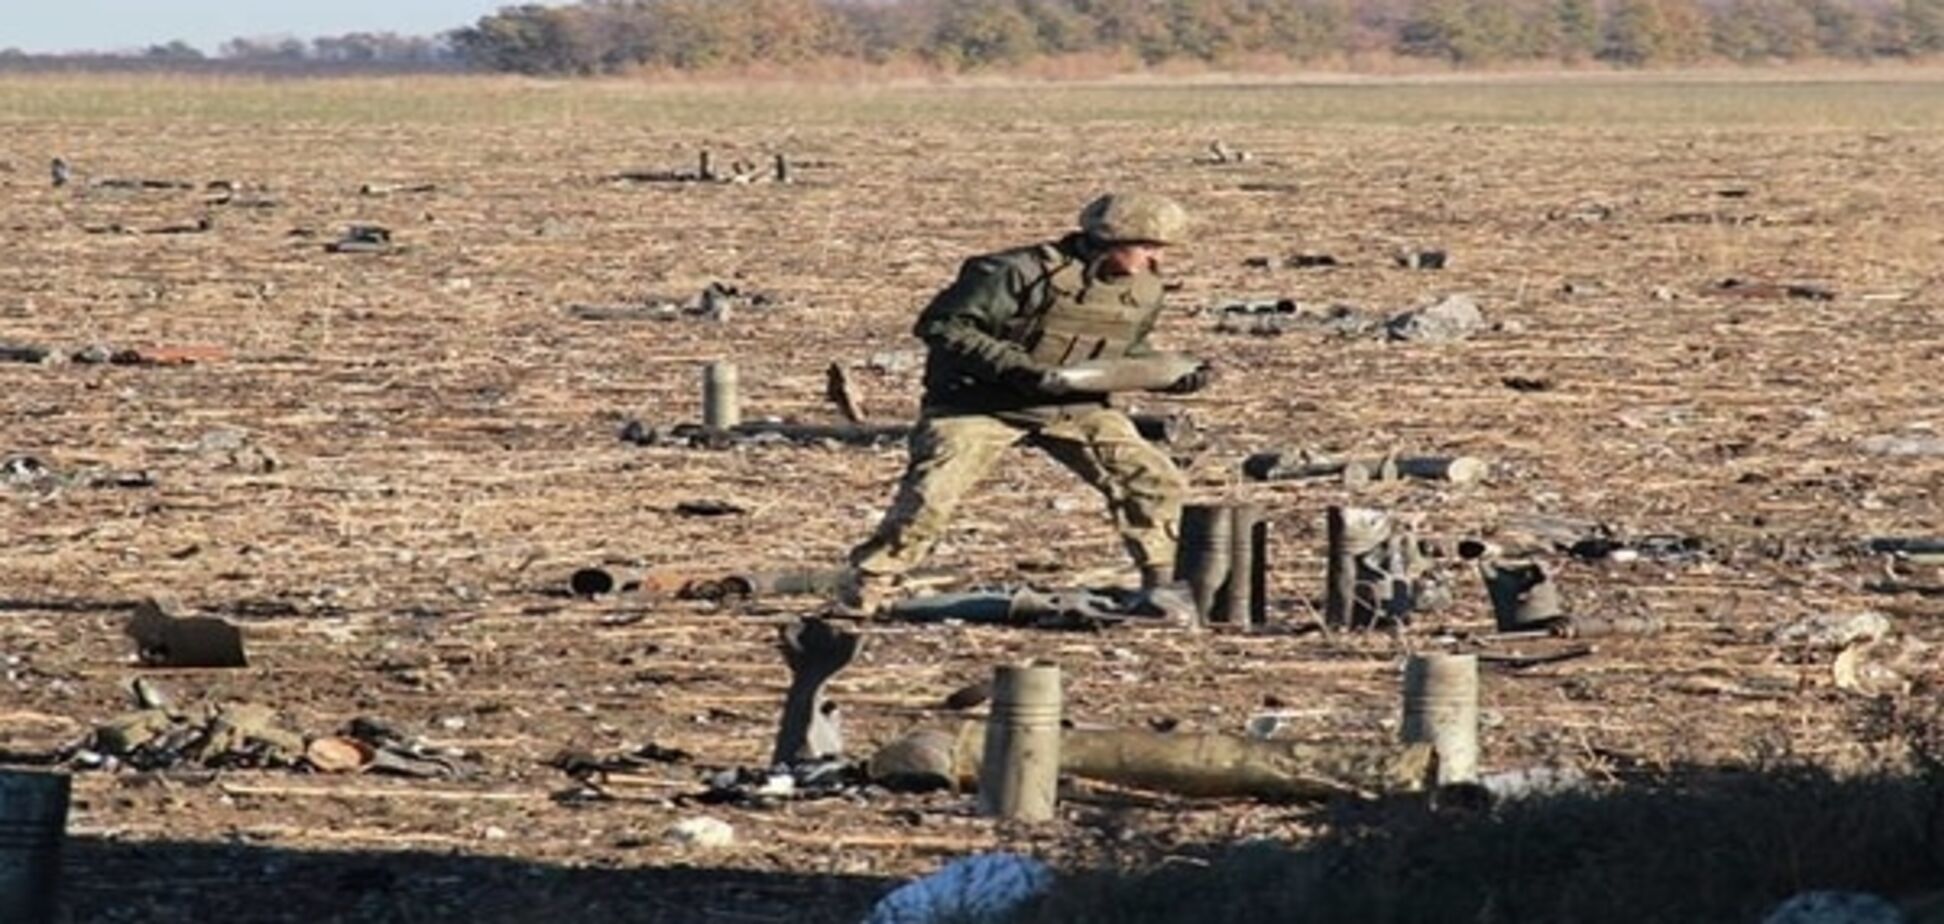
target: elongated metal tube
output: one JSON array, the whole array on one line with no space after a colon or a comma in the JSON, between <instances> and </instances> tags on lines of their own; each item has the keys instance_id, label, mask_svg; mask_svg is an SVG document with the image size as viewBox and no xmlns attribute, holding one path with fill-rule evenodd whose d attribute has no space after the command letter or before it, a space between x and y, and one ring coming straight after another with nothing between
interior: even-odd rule
<instances>
[{"instance_id":1,"label":"elongated metal tube","mask_svg":"<svg viewBox=\"0 0 1944 924\"><path fill-rule=\"evenodd\" d=\"M1070 391L1105 394L1127 391L1144 391L1165 389L1203 366L1202 362L1192 357L1178 354L1157 354L1148 356L1114 359L1093 360L1059 368L1052 373Z\"/></svg>"}]
</instances>

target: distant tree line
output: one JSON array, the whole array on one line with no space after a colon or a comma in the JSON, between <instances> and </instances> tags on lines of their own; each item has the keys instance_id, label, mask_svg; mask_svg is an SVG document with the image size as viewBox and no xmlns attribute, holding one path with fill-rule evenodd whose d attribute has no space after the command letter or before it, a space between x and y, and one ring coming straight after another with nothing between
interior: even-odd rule
<instances>
[{"instance_id":1,"label":"distant tree line","mask_svg":"<svg viewBox=\"0 0 1944 924\"><path fill-rule=\"evenodd\" d=\"M35 56L13 49L0 50L0 71L156 71L313 73L378 72L416 72L460 69L466 66L446 36L431 37L363 32L304 40L293 38L236 38L223 43L212 56L181 40L130 51Z\"/></svg>"},{"instance_id":2,"label":"distant tree line","mask_svg":"<svg viewBox=\"0 0 1944 924\"><path fill-rule=\"evenodd\" d=\"M1086 56L1149 66L1181 61L1217 65L1279 59L1320 67L1386 54L1441 61L1460 66L1601 62L1637 68L1724 60L1749 64L1810 59L1914 58L1944 53L1944 0L584 0L570 5L513 5L436 38L365 32L315 39L234 39L209 56L181 41L124 54L46 57L0 50L0 70L55 69L234 70L300 72L479 70L545 75L598 75L657 69L693 71L805 65L820 62L905 63L945 70L1006 69L1042 60Z\"/></svg>"},{"instance_id":3,"label":"distant tree line","mask_svg":"<svg viewBox=\"0 0 1944 924\"><path fill-rule=\"evenodd\" d=\"M1180 59L1214 64L1262 55L1313 63L1378 52L1474 65L1600 60L1629 67L1721 60L1750 63L1818 58L1855 59L1919 56L1944 52L1944 0L586 0L568 7L533 4L507 7L449 35L461 59L480 69L536 74L604 74L643 68L697 69L795 64L818 59L915 60L950 69L1004 68L1047 57L1084 54L1119 55L1151 65Z\"/></svg>"}]
</instances>

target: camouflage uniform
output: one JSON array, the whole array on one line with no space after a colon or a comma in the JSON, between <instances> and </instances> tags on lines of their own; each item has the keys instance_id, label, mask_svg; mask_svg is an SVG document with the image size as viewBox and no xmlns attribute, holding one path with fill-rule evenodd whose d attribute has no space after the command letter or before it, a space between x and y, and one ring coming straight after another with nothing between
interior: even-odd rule
<instances>
[{"instance_id":1,"label":"camouflage uniform","mask_svg":"<svg viewBox=\"0 0 1944 924\"><path fill-rule=\"evenodd\" d=\"M1186 481L1167 456L1140 436L1131 420L1100 395L1055 393L1044 384L1048 373L1068 363L1152 354L1146 340L1162 307L1162 282L1151 272L1104 279L1097 258L1117 241L1174 243L1186 221L1177 205L1153 196L1109 196L1095 202L1081 215L1083 231L1049 243L972 258L964 263L956 281L932 299L912 331L929 345L922 418L911 436L909 466L892 505L872 537L852 551L850 559L861 583L879 589L920 562L943 534L962 497L995 465L1008 447L1023 443L1045 451L1103 493L1120 535L1149 586L1169 579Z\"/></svg>"}]
</instances>

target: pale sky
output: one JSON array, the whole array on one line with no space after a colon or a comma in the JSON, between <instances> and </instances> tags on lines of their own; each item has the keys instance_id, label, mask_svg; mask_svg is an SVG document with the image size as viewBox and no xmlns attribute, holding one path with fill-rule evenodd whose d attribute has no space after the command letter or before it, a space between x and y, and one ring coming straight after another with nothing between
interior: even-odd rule
<instances>
[{"instance_id":1,"label":"pale sky","mask_svg":"<svg viewBox=\"0 0 1944 924\"><path fill-rule=\"evenodd\" d=\"M515 5L521 0L0 0L0 49L15 48L30 52L138 49L180 38L212 54L222 42L230 38L287 35L303 38L363 31L429 35L468 24L503 6Z\"/></svg>"}]
</instances>

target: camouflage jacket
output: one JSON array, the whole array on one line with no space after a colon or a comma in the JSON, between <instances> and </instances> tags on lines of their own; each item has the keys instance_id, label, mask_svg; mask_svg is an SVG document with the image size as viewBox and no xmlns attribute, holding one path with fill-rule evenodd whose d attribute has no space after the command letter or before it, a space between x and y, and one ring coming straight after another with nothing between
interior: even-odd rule
<instances>
[{"instance_id":1,"label":"camouflage jacket","mask_svg":"<svg viewBox=\"0 0 1944 924\"><path fill-rule=\"evenodd\" d=\"M1086 238L1076 233L1056 241L975 257L964 262L955 281L935 296L912 329L929 347L923 404L927 414L989 413L1029 420L1049 419L1064 410L1105 405L1106 397L1095 395L1048 395L1037 388L1040 377L1063 362L1113 355L1138 356L1154 352L1146 342L1162 307L1160 279L1147 273L1121 279L1099 279ZM1091 341L1086 355L1073 355L1074 338L1062 340L1062 349L1050 350L1045 338L1048 314L1078 308L1104 335ZM1101 327L1102 310L1087 311L1087 305L1107 305L1112 317Z\"/></svg>"}]
</instances>

